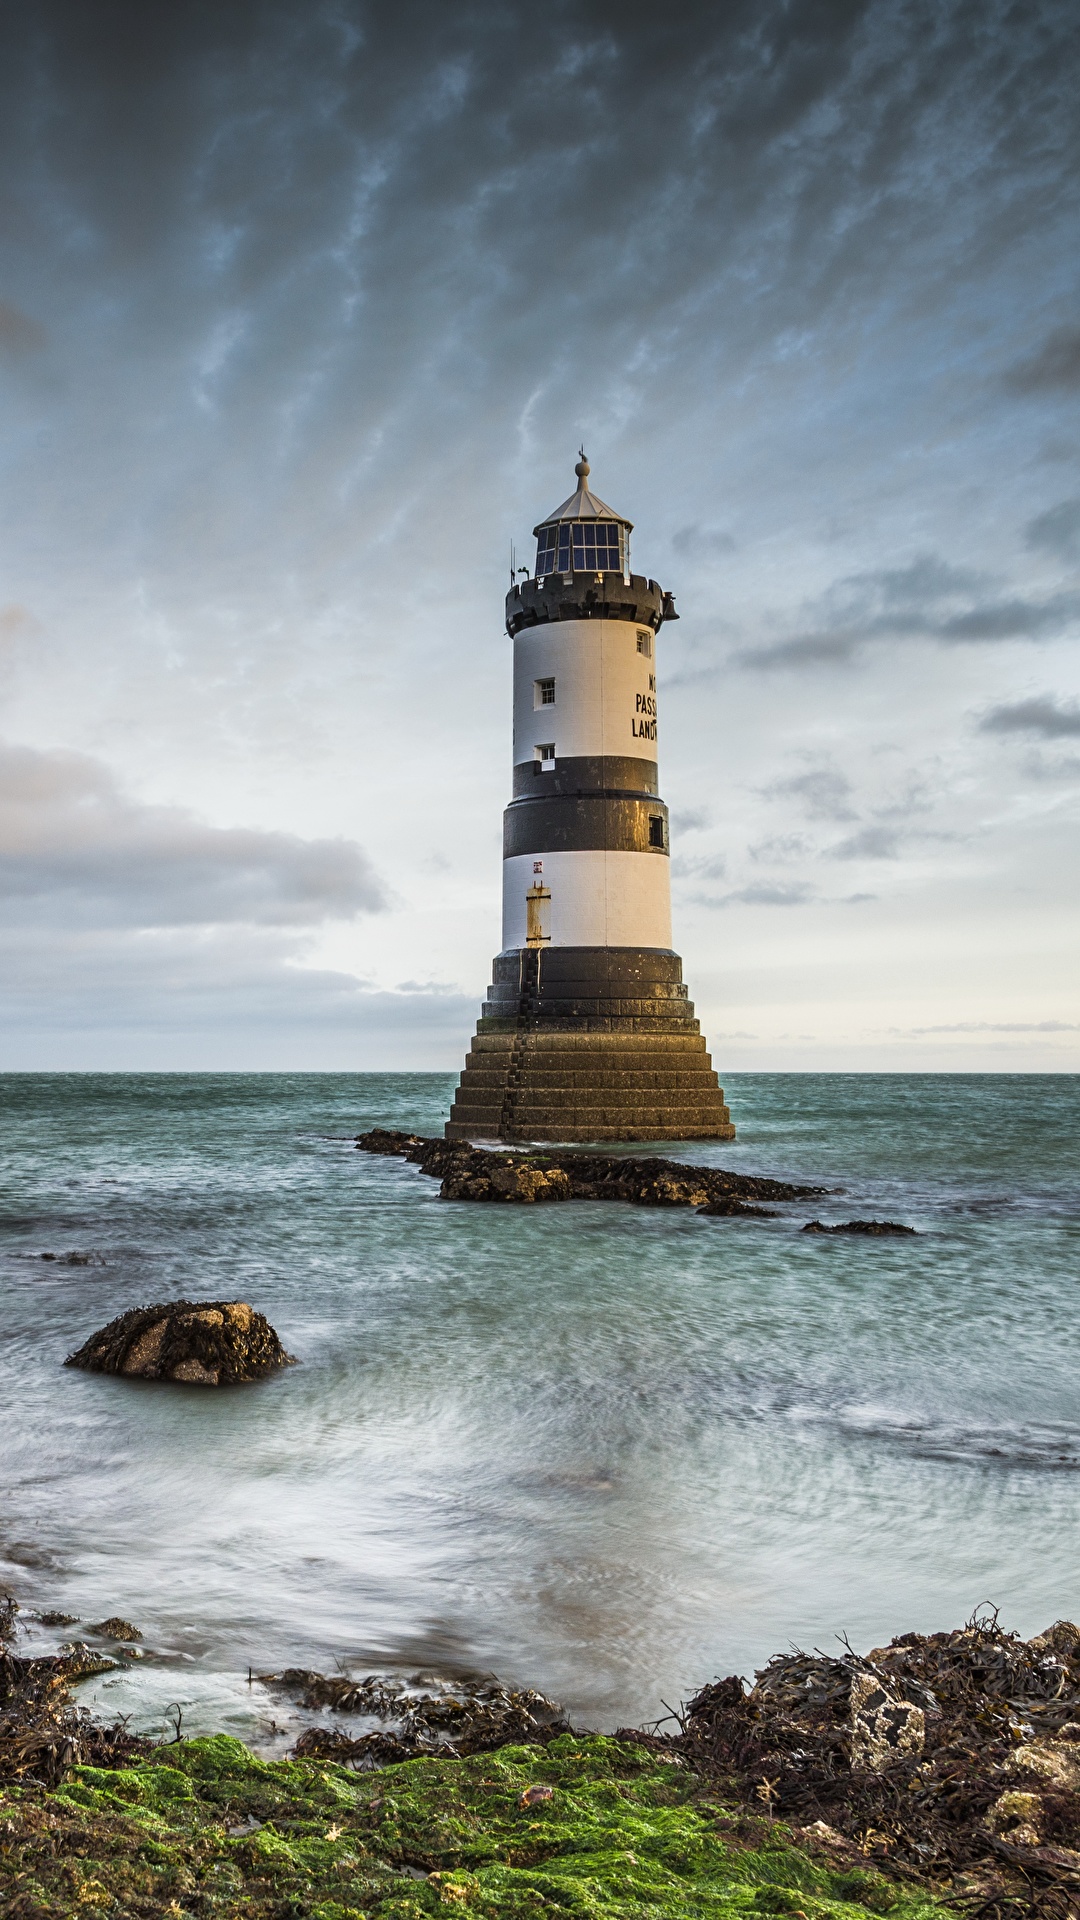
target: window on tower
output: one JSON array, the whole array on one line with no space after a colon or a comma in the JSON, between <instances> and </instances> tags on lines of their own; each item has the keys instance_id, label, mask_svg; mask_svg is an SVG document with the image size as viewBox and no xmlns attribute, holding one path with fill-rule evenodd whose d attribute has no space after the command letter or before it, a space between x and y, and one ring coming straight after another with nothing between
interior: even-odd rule
<instances>
[{"instance_id":1,"label":"window on tower","mask_svg":"<svg viewBox=\"0 0 1080 1920\"><path fill-rule=\"evenodd\" d=\"M650 816L649 823L649 843L650 847L663 850L665 846L665 822L663 816Z\"/></svg>"},{"instance_id":2,"label":"window on tower","mask_svg":"<svg viewBox=\"0 0 1080 1920\"><path fill-rule=\"evenodd\" d=\"M564 522L541 528L537 538L536 578L542 578L550 573L625 571L626 532L619 522L599 520L587 522Z\"/></svg>"},{"instance_id":3,"label":"window on tower","mask_svg":"<svg viewBox=\"0 0 1080 1920\"><path fill-rule=\"evenodd\" d=\"M534 746L534 773L538 774L555 769L555 743L548 743Z\"/></svg>"},{"instance_id":4,"label":"window on tower","mask_svg":"<svg viewBox=\"0 0 1080 1920\"><path fill-rule=\"evenodd\" d=\"M534 680L534 709L556 704L556 683L554 677Z\"/></svg>"},{"instance_id":5,"label":"window on tower","mask_svg":"<svg viewBox=\"0 0 1080 1920\"><path fill-rule=\"evenodd\" d=\"M639 630L637 638L637 652L647 658L652 656L652 635L648 632Z\"/></svg>"}]
</instances>

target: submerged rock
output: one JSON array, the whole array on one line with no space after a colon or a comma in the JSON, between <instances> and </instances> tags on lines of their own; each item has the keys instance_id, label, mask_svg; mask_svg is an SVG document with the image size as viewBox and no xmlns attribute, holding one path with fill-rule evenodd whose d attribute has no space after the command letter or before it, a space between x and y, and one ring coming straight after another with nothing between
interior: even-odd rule
<instances>
[{"instance_id":1,"label":"submerged rock","mask_svg":"<svg viewBox=\"0 0 1080 1920\"><path fill-rule=\"evenodd\" d=\"M210 1386L237 1384L260 1379L284 1366L295 1364L266 1318L243 1301L194 1302L181 1300L150 1307L130 1309L91 1337L63 1364L89 1371Z\"/></svg>"},{"instance_id":2,"label":"submerged rock","mask_svg":"<svg viewBox=\"0 0 1080 1920\"><path fill-rule=\"evenodd\" d=\"M852 1234L872 1236L915 1235L916 1229L900 1223L874 1220L853 1220L844 1223L826 1224L819 1221L811 1221L804 1226L802 1232L835 1235L840 1234Z\"/></svg>"}]
</instances>

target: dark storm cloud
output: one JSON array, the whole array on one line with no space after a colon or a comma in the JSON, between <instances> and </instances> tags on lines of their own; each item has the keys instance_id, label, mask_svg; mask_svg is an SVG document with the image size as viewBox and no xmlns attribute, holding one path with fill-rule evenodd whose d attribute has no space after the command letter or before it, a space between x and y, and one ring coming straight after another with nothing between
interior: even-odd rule
<instances>
[{"instance_id":1,"label":"dark storm cloud","mask_svg":"<svg viewBox=\"0 0 1080 1920\"><path fill-rule=\"evenodd\" d=\"M284 833L210 827L183 810L142 804L127 798L107 768L85 755L0 745L0 897L6 901L10 924L16 916L56 918L65 926L155 928L240 922L264 926L311 926L386 908L386 893L363 852L349 841L305 840Z\"/></svg>"},{"instance_id":2,"label":"dark storm cloud","mask_svg":"<svg viewBox=\"0 0 1080 1920\"><path fill-rule=\"evenodd\" d=\"M1002 734L1016 734L1051 739L1080 737L1080 704L1059 703L1050 694L996 707L979 721L981 731Z\"/></svg>"},{"instance_id":3,"label":"dark storm cloud","mask_svg":"<svg viewBox=\"0 0 1080 1920\"><path fill-rule=\"evenodd\" d=\"M1018 394L1035 394L1080 389L1080 328L1062 327L1054 331L1031 356L1025 358L1006 373L1006 385Z\"/></svg>"},{"instance_id":4,"label":"dark storm cloud","mask_svg":"<svg viewBox=\"0 0 1080 1920\"><path fill-rule=\"evenodd\" d=\"M873 300L901 250L956 288L1060 197L1078 143L1068 69L1076 22L1067 5L1033 7L1021 31L1007 2L918 0L904 8L856 0L800 0L609 9L582 3L437 5L431 1L145 6L133 0L45 1L10 18L1 119L13 243L55 263L60 310L48 315L58 369L67 365L73 313L92 352L151 331L173 387L167 403L130 391L120 431L148 447L185 420L199 469L221 423L231 435L209 489L225 530L244 520L237 470L263 461L281 499L259 499L264 514L324 507L330 536L345 507L393 474L406 484L397 513L479 455L478 441L507 451L542 421L561 435L608 413L687 406L707 370L800 353L819 326ZM172 530L194 527L212 555L218 518L188 494L194 478L156 502ZM395 524L384 490L371 504L371 538ZM419 438L433 459L427 475L413 471ZM114 407L110 384L83 405ZM962 238L939 231L947 209Z\"/></svg>"}]
</instances>

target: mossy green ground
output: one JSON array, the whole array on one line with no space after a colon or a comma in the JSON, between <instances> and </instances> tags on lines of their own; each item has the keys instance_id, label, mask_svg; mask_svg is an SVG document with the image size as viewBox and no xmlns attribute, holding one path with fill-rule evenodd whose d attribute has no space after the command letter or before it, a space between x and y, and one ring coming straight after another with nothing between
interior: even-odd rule
<instances>
[{"instance_id":1,"label":"mossy green ground","mask_svg":"<svg viewBox=\"0 0 1080 1920\"><path fill-rule=\"evenodd\" d=\"M58 1790L10 1789L0 1795L0 1913L16 1917L221 1915L246 1920L358 1920L361 1915L398 1920L456 1910L479 1917L565 1915L614 1920L643 1915L709 1920L739 1913L786 1913L851 1920L890 1911L895 1920L927 1920L942 1913L927 1895L896 1887L870 1872L832 1870L793 1846L778 1826L755 1851L741 1847L730 1837L731 1817L696 1776L633 1745L567 1734L545 1748L512 1747L466 1759L420 1759L362 1775L322 1762L260 1762L236 1741L222 1736L179 1743L126 1770L75 1769ZM550 1787L552 1796L522 1805L528 1787Z\"/></svg>"}]
</instances>

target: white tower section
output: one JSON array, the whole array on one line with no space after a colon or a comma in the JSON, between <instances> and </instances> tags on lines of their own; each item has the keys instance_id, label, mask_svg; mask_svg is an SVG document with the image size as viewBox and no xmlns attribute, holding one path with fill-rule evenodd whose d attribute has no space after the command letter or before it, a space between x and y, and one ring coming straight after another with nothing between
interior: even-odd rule
<instances>
[{"instance_id":1,"label":"white tower section","mask_svg":"<svg viewBox=\"0 0 1080 1920\"><path fill-rule=\"evenodd\" d=\"M671 948L670 860L667 856L666 809L646 797L656 790L657 724L655 641L652 630L619 619L554 622L519 632L514 641L514 761L527 767L534 800L562 802L557 808L545 804L536 847L504 858L502 950L527 945L527 899L538 859L550 896L550 944L562 946ZM593 773L602 762L618 763L616 790ZM579 803L594 795L604 803L595 826ZM646 832L634 831L644 810ZM643 797L628 807L632 793Z\"/></svg>"},{"instance_id":2,"label":"white tower section","mask_svg":"<svg viewBox=\"0 0 1080 1920\"><path fill-rule=\"evenodd\" d=\"M672 950L667 811L658 797L656 635L662 619L676 617L669 596L629 571L628 540L632 525L587 489L588 463L583 456L576 468L578 491L537 528L537 560L529 607L509 617L514 643L514 798L507 811L504 847L503 953L531 946Z\"/></svg>"}]
</instances>

